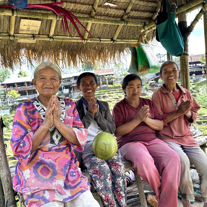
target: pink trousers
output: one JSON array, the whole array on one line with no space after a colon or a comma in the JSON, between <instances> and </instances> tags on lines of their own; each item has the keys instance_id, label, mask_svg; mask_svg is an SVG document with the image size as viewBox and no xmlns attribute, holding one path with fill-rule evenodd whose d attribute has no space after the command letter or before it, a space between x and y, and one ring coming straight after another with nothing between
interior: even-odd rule
<instances>
[{"instance_id":1,"label":"pink trousers","mask_svg":"<svg viewBox=\"0 0 207 207\"><path fill-rule=\"evenodd\" d=\"M160 207L178 207L178 190L180 178L180 161L179 157L167 144L162 141L158 139L153 140L148 142L131 142L126 144L119 149L120 153L124 159L129 160L133 163L133 167L137 170L138 175L142 177L144 181L146 181L150 185L152 189L155 193Z\"/></svg>"}]
</instances>

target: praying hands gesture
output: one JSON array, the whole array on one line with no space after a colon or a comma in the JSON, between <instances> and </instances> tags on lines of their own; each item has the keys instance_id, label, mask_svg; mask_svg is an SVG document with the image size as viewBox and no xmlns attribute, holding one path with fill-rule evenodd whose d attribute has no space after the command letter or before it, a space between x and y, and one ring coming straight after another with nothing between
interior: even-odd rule
<instances>
[{"instance_id":1,"label":"praying hands gesture","mask_svg":"<svg viewBox=\"0 0 207 207\"><path fill-rule=\"evenodd\" d=\"M45 118L43 123L48 129L52 127L53 125L55 126L60 122L60 118L62 111L60 105L60 103L56 95L53 95L50 99L48 106L45 113Z\"/></svg>"},{"instance_id":2,"label":"praying hands gesture","mask_svg":"<svg viewBox=\"0 0 207 207\"><path fill-rule=\"evenodd\" d=\"M96 103L97 99L94 97L92 97L88 105L88 111L92 113L94 116L97 111L97 104Z\"/></svg>"},{"instance_id":3,"label":"praying hands gesture","mask_svg":"<svg viewBox=\"0 0 207 207\"><path fill-rule=\"evenodd\" d=\"M177 111L178 115L183 115L183 114L187 116L189 118L191 118L191 110L190 112L192 105L192 101L190 100L185 100L187 101L182 100L182 102L179 106Z\"/></svg>"},{"instance_id":4,"label":"praying hands gesture","mask_svg":"<svg viewBox=\"0 0 207 207\"><path fill-rule=\"evenodd\" d=\"M51 97L52 101L53 102L55 107L53 113L53 123L56 128L57 123L58 124L60 124L58 123L62 121L60 119L62 111L60 103L57 97L57 95L56 97L55 95Z\"/></svg>"},{"instance_id":5,"label":"praying hands gesture","mask_svg":"<svg viewBox=\"0 0 207 207\"><path fill-rule=\"evenodd\" d=\"M136 118L138 120L142 122L146 122L145 121L149 116L149 106L148 105L144 105L140 110L137 115Z\"/></svg>"}]
</instances>

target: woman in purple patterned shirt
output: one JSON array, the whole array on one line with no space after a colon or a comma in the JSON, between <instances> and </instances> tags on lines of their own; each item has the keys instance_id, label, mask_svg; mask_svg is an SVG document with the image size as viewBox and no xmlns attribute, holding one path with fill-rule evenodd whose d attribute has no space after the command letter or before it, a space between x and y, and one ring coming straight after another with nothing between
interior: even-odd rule
<instances>
[{"instance_id":1,"label":"woman in purple patterned shirt","mask_svg":"<svg viewBox=\"0 0 207 207\"><path fill-rule=\"evenodd\" d=\"M73 151L75 149L82 152L86 141L87 132L79 118L75 103L70 99L63 99L56 96L58 90L61 82L61 71L57 66L48 62L39 65L34 72L34 76L33 83L39 94L36 98L24 102L18 105L14 118L11 144L14 156L18 160L15 175L13 180L14 190L23 194L25 200L28 207L54 207L85 206L83 207L99 206L97 202L93 197L90 191L90 186L87 179L78 168L79 164Z\"/></svg>"}]
</instances>

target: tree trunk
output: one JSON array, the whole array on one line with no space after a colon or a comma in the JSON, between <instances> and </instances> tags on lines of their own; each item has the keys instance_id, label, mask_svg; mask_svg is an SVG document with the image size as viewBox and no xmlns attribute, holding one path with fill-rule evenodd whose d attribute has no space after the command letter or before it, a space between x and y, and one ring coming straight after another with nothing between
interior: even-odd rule
<instances>
[{"instance_id":1,"label":"tree trunk","mask_svg":"<svg viewBox=\"0 0 207 207\"><path fill-rule=\"evenodd\" d=\"M0 206L2 206L3 207L5 203L4 195L2 183L0 178Z\"/></svg>"},{"instance_id":2,"label":"tree trunk","mask_svg":"<svg viewBox=\"0 0 207 207\"><path fill-rule=\"evenodd\" d=\"M3 121L1 117L0 122L0 177L2 182L5 199L6 202L10 203L14 201L15 201L15 199L13 187L10 170L9 167L7 159L6 154L4 143L3 134ZM10 205L10 207L16 207L16 204L12 204L14 205Z\"/></svg>"}]
</instances>

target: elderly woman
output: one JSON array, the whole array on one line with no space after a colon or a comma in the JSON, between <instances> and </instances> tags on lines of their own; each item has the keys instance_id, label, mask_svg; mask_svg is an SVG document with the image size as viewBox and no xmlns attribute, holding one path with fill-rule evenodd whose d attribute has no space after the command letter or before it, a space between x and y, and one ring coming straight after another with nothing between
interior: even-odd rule
<instances>
[{"instance_id":1,"label":"elderly woman","mask_svg":"<svg viewBox=\"0 0 207 207\"><path fill-rule=\"evenodd\" d=\"M103 131L107 131L112 134L115 132L115 124L112 116L109 109L108 103L104 101L97 100L95 96L95 91L98 86L97 79L94 73L87 72L80 74L77 80L77 87L82 93L82 98L76 103L80 118L88 132L87 136L88 140L85 146L85 148L82 154L83 163L86 167L92 179L93 185L100 197L104 207L126 207L126 182L124 172L124 167L118 154L106 161L96 157L92 150L92 142L96 135Z\"/></svg>"},{"instance_id":2,"label":"elderly woman","mask_svg":"<svg viewBox=\"0 0 207 207\"><path fill-rule=\"evenodd\" d=\"M22 103L18 106L14 117L11 141L11 146L15 157L18 161L15 174L13 181L14 189L23 194L28 207L74 207L85 206L83 207L99 206L97 202L93 197L90 191L90 187L86 177L82 175L81 171L78 169L79 164L72 149L82 151L86 140L87 132L79 118L75 103L69 99L58 98L56 94L59 88L61 81L61 71L57 66L51 63L46 62L39 65L34 72L34 76L33 83L39 95L35 98Z\"/></svg>"},{"instance_id":3,"label":"elderly woman","mask_svg":"<svg viewBox=\"0 0 207 207\"><path fill-rule=\"evenodd\" d=\"M122 88L126 97L115 105L112 114L115 120L116 128L115 134L117 137L118 145L120 154L127 160L131 161L139 176L141 176L151 187L154 192L155 192L159 207L177 207L178 205L177 195L180 176L180 164L178 155L172 150L162 141L155 137L155 131L163 129L163 117L159 115L158 111L151 100L142 98L140 97L142 90L142 82L139 76L134 74L130 74L123 79Z\"/></svg>"},{"instance_id":4,"label":"elderly woman","mask_svg":"<svg viewBox=\"0 0 207 207\"><path fill-rule=\"evenodd\" d=\"M159 131L157 136L166 143L179 155L181 164L181 176L179 190L181 194L182 198L182 202L184 207L191 207L189 200L194 200L194 193L193 186L189 172L190 168L190 163L194 165L201 177L201 192L204 199L204 207L207 207L207 158L204 152L200 148L193 137L188 125L196 120L198 114L197 112L200 108L200 107L192 96L189 91L177 84L179 73L179 69L176 63L172 61L167 61L162 64L160 71L160 78L163 79L164 83L152 96L152 100L158 110L160 115L165 115L167 122L167 126L163 130Z\"/></svg>"}]
</instances>

